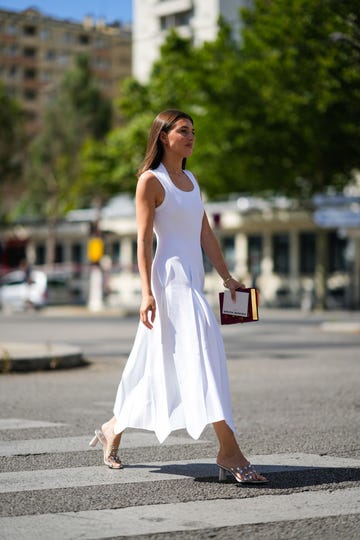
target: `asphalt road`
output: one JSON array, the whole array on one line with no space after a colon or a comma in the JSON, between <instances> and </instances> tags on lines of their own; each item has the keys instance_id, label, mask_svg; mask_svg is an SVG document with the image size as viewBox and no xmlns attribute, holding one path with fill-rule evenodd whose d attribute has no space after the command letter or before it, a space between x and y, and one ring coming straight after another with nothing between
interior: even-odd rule
<instances>
[{"instance_id":1,"label":"asphalt road","mask_svg":"<svg viewBox=\"0 0 360 540\"><path fill-rule=\"evenodd\" d=\"M80 346L89 362L88 366L75 369L1 375L0 380L0 486L0 536L7 539L100 538L193 539L276 538L357 538L360 505L359 388L360 333L349 330L349 323L360 322L360 313L303 314L297 311L264 310L259 323L222 328L227 354L234 413L240 444L244 452L271 479L268 486L243 486L233 482L219 483L214 463L217 447L211 427L206 428L199 441L194 441L183 431L176 432L161 446L150 433L130 430L125 434L121 456L126 466L123 471L113 471L101 465L101 451L87 447L94 429L110 416L117 386L136 331L136 317L123 319L115 315L89 316L79 312L50 309L41 313L0 316L0 341L65 343ZM325 321L333 323L332 331L325 331Z\"/></svg>"}]
</instances>

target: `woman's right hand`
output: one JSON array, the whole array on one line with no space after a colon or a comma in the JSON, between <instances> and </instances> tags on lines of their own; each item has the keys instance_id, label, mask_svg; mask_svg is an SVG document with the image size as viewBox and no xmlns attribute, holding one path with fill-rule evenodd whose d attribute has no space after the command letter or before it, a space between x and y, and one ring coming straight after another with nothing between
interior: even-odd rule
<instances>
[{"instance_id":1,"label":"woman's right hand","mask_svg":"<svg viewBox=\"0 0 360 540\"><path fill-rule=\"evenodd\" d=\"M154 296L149 294L150 295L143 296L140 308L140 320L147 328L152 329L155 318L156 310L156 304ZM150 319L149 317L150 314Z\"/></svg>"}]
</instances>

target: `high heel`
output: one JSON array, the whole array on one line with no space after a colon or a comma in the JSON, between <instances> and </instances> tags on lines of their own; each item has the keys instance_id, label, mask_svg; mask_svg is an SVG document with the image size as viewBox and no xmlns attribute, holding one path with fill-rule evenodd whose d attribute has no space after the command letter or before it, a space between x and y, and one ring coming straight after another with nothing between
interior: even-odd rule
<instances>
[{"instance_id":1,"label":"high heel","mask_svg":"<svg viewBox=\"0 0 360 540\"><path fill-rule=\"evenodd\" d=\"M226 471L223 467L219 466L219 482L221 482L226 481L227 477Z\"/></svg>"},{"instance_id":2,"label":"high heel","mask_svg":"<svg viewBox=\"0 0 360 540\"><path fill-rule=\"evenodd\" d=\"M117 454L118 452L118 447L112 446L109 453L107 447L107 441L105 436L101 430L95 430L95 435L89 443L89 446L95 447L99 441L102 446L104 458L104 464L113 469L122 469L123 467L122 463Z\"/></svg>"},{"instance_id":3,"label":"high heel","mask_svg":"<svg viewBox=\"0 0 360 540\"><path fill-rule=\"evenodd\" d=\"M266 478L258 479L255 477L260 475L255 470L253 465L249 463L248 465L241 468L239 467L226 467L223 465L218 464L219 468L219 482L226 481L227 477L227 473L230 473L235 479L238 483L255 484L264 484L269 482Z\"/></svg>"},{"instance_id":4,"label":"high heel","mask_svg":"<svg viewBox=\"0 0 360 540\"><path fill-rule=\"evenodd\" d=\"M95 435L91 441L89 442L89 446L94 447L96 446L99 441L99 439L97 435L95 433Z\"/></svg>"}]
</instances>

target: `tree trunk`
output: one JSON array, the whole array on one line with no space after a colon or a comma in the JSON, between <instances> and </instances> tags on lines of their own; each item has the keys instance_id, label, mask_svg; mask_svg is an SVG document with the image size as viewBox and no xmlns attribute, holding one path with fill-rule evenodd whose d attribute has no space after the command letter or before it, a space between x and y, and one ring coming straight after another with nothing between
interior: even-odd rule
<instances>
[{"instance_id":1,"label":"tree trunk","mask_svg":"<svg viewBox=\"0 0 360 540\"><path fill-rule=\"evenodd\" d=\"M48 271L54 268L55 261L56 245L56 228L57 220L55 216L48 216L47 221L47 226L48 232L46 242L46 264Z\"/></svg>"},{"instance_id":2,"label":"tree trunk","mask_svg":"<svg viewBox=\"0 0 360 540\"><path fill-rule=\"evenodd\" d=\"M321 310L326 309L327 281L327 233L324 229L320 229L317 234L316 245L316 255L315 278L315 308Z\"/></svg>"}]
</instances>

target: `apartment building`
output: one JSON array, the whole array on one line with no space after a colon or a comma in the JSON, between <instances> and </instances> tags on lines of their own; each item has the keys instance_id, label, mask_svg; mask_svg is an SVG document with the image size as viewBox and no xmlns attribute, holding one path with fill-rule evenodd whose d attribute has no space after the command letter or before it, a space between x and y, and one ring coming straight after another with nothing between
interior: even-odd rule
<instances>
[{"instance_id":1,"label":"apartment building","mask_svg":"<svg viewBox=\"0 0 360 540\"><path fill-rule=\"evenodd\" d=\"M103 20L94 20L90 17L85 17L83 23L79 23L48 17L36 9L30 8L20 12L0 10L0 78L11 96L20 102L26 112L28 130L31 134L39 129L43 112L52 92L63 76L65 71L72 67L76 54L83 53L89 55L93 71L105 96L113 98L119 94L119 82L131 74L131 30L127 27L123 27L118 24L106 25Z\"/></svg>"},{"instance_id":2,"label":"apartment building","mask_svg":"<svg viewBox=\"0 0 360 540\"><path fill-rule=\"evenodd\" d=\"M239 9L250 4L251 0L133 0L133 74L140 82L146 82L150 74L152 65L159 55L159 51L169 29L174 28L184 37L192 38L195 45L199 45L205 41L211 41L216 38L218 27L218 17L222 16L233 25L235 35L239 32Z\"/></svg>"}]
</instances>

